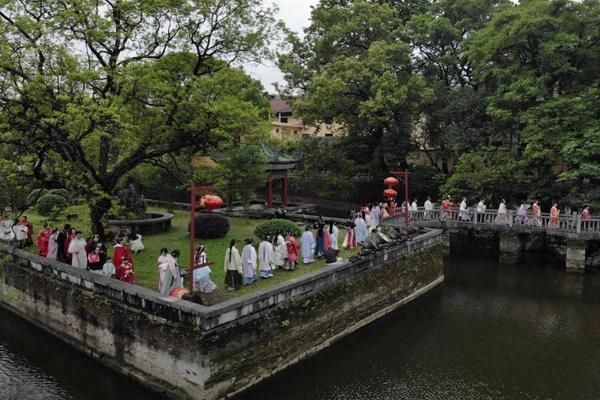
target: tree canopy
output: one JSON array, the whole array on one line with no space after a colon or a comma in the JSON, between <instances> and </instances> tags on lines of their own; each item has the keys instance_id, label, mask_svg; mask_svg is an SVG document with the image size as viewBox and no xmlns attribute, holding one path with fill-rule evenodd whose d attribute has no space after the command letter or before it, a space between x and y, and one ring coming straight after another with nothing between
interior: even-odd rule
<instances>
[{"instance_id":1,"label":"tree canopy","mask_svg":"<svg viewBox=\"0 0 600 400\"><path fill-rule=\"evenodd\" d=\"M232 134L251 129L260 124L267 114L266 103L261 85L235 67L239 61L263 59L274 28L273 10L263 6L260 0L166 0L62 1L21 0L0 2L0 143L9 145L33 158L30 177L47 186L68 186L89 198L94 230L100 233L111 205L110 198L122 178L141 164L158 162L167 154L205 150Z\"/></svg>"}]
</instances>

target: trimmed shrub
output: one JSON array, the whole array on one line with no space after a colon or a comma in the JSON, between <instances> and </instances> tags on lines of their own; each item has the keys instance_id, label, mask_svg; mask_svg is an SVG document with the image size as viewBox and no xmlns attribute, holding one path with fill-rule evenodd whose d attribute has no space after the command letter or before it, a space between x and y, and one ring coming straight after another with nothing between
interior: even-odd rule
<instances>
[{"instance_id":1,"label":"trimmed shrub","mask_svg":"<svg viewBox=\"0 0 600 400\"><path fill-rule=\"evenodd\" d=\"M40 215L54 219L67 208L67 201L61 196L53 194L46 194L39 198L37 205L37 210Z\"/></svg>"},{"instance_id":2,"label":"trimmed shrub","mask_svg":"<svg viewBox=\"0 0 600 400\"><path fill-rule=\"evenodd\" d=\"M27 203L32 205L37 204L40 198L49 193L46 189L34 189L28 194L27 199Z\"/></svg>"},{"instance_id":3,"label":"trimmed shrub","mask_svg":"<svg viewBox=\"0 0 600 400\"><path fill-rule=\"evenodd\" d=\"M53 189L48 192L48 194L50 194L55 195L63 197L67 202L69 198L69 194L68 190L64 189Z\"/></svg>"},{"instance_id":4,"label":"trimmed shrub","mask_svg":"<svg viewBox=\"0 0 600 400\"><path fill-rule=\"evenodd\" d=\"M208 239L221 238L226 236L230 229L230 225L228 219L224 216L220 214L210 212L212 213L203 213L197 216L195 220L195 237L198 239Z\"/></svg>"},{"instance_id":5,"label":"trimmed shrub","mask_svg":"<svg viewBox=\"0 0 600 400\"><path fill-rule=\"evenodd\" d=\"M272 237L278 232L284 233L284 237L290 231L297 238L301 235L301 231L297 225L293 222L288 220L282 219L274 219L266 222L256 227L254 234L262 240L265 240L267 236Z\"/></svg>"}]
</instances>

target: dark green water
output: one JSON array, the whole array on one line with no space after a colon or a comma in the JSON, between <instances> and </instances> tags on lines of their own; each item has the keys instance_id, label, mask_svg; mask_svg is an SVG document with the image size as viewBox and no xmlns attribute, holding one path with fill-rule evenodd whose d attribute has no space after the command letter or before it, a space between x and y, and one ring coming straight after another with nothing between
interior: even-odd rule
<instances>
[{"instance_id":1,"label":"dark green water","mask_svg":"<svg viewBox=\"0 0 600 400\"><path fill-rule=\"evenodd\" d=\"M291 368L238 397L242 399L337 399L341 400L406 399L600 399L600 276L572 276L558 270L541 266L500 266L489 261L464 259L449 260L446 266L446 281L441 288L404 307L388 317L350 336L314 357ZM0 399L150 399L155 397L109 371L7 313L0 310Z\"/></svg>"}]
</instances>

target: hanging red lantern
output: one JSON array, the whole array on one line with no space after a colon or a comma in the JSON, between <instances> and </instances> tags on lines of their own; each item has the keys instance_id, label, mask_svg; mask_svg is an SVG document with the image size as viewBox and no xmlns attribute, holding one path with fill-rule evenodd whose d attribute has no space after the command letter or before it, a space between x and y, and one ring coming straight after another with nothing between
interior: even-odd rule
<instances>
[{"instance_id":1,"label":"hanging red lantern","mask_svg":"<svg viewBox=\"0 0 600 400\"><path fill-rule=\"evenodd\" d=\"M389 198L395 198L397 197L397 193L395 190L391 189L385 189L383 193L384 197Z\"/></svg>"},{"instance_id":2,"label":"hanging red lantern","mask_svg":"<svg viewBox=\"0 0 600 400\"><path fill-rule=\"evenodd\" d=\"M399 182L397 178L393 177L389 177L384 180L384 184L385 184L391 188L397 186Z\"/></svg>"},{"instance_id":3,"label":"hanging red lantern","mask_svg":"<svg viewBox=\"0 0 600 400\"><path fill-rule=\"evenodd\" d=\"M224 203L222 199L218 196L214 195L205 195L202 199L201 204L205 209L212 210L217 209L222 207Z\"/></svg>"}]
</instances>

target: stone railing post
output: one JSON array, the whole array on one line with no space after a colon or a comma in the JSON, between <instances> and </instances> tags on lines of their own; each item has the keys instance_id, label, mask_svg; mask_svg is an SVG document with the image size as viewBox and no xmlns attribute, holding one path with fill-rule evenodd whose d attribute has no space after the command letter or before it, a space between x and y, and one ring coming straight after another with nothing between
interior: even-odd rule
<instances>
[{"instance_id":1,"label":"stone railing post","mask_svg":"<svg viewBox=\"0 0 600 400\"><path fill-rule=\"evenodd\" d=\"M577 214L575 219L576 223L576 233L579 234L581 233L581 224L582 226L581 219L581 215Z\"/></svg>"},{"instance_id":2,"label":"stone railing post","mask_svg":"<svg viewBox=\"0 0 600 400\"><path fill-rule=\"evenodd\" d=\"M508 210L508 223L511 228L513 226L514 212L513 210Z\"/></svg>"}]
</instances>

